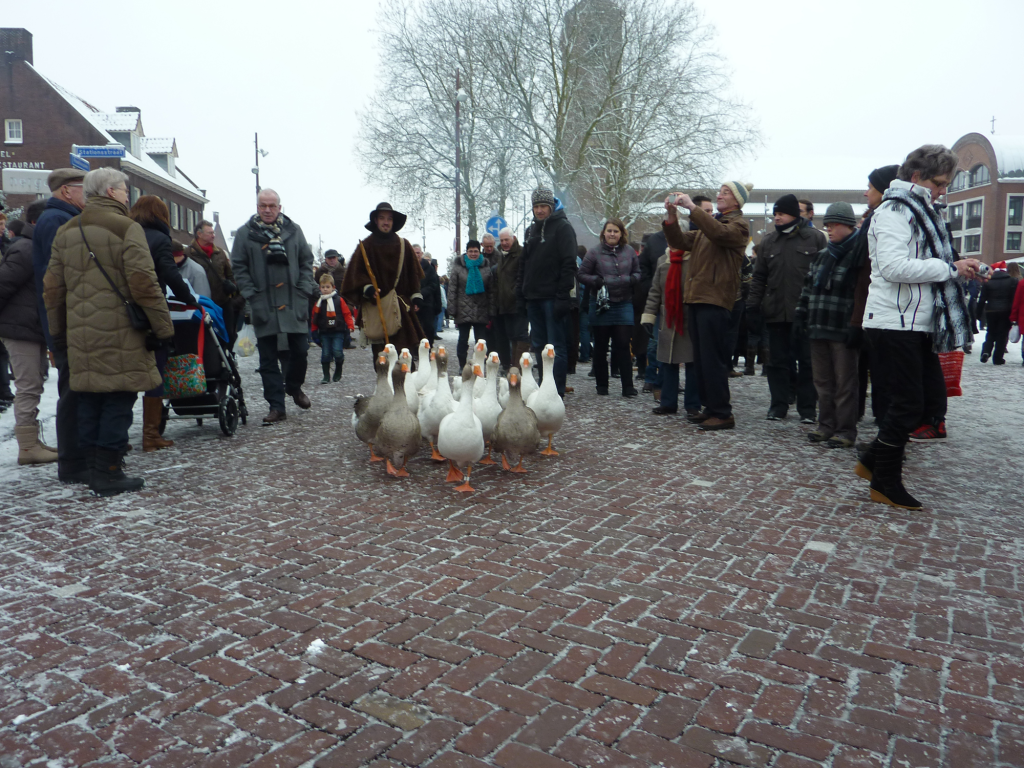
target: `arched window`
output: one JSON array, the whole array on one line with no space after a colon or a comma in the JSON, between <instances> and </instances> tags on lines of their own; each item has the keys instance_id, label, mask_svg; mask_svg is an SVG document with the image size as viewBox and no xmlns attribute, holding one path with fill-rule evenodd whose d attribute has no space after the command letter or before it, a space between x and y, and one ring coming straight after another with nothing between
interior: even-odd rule
<instances>
[{"instance_id":1,"label":"arched window","mask_svg":"<svg viewBox=\"0 0 1024 768\"><path fill-rule=\"evenodd\" d=\"M955 176L949 189L950 193L968 188L968 174L964 171L959 171Z\"/></svg>"},{"instance_id":2,"label":"arched window","mask_svg":"<svg viewBox=\"0 0 1024 768\"><path fill-rule=\"evenodd\" d=\"M990 183L990 175L987 166L980 164L972 168L970 175L970 186L972 187Z\"/></svg>"}]
</instances>

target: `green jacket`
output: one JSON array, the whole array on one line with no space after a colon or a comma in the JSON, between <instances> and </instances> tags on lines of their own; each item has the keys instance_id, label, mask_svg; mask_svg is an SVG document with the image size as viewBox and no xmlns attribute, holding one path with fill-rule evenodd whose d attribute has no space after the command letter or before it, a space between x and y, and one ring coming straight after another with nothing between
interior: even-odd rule
<instances>
[{"instance_id":1,"label":"green jacket","mask_svg":"<svg viewBox=\"0 0 1024 768\"><path fill-rule=\"evenodd\" d=\"M92 252L123 296L143 308L157 337L164 339L173 337L173 328L165 297L158 282L153 262L142 227L128 217L126 207L112 198L95 196L89 198L83 212L60 227L53 242L50 261L43 282L49 328L56 344L67 343L71 390L83 392L137 392L150 390L161 384L153 353L145 348L145 333L132 328L126 309L100 270L89 256L79 225L80 221Z\"/></svg>"},{"instance_id":2,"label":"green jacket","mask_svg":"<svg viewBox=\"0 0 1024 768\"><path fill-rule=\"evenodd\" d=\"M250 303L250 314L257 338L284 333L308 333L310 324L310 297L317 288L314 279L312 251L300 227L285 215L281 236L286 252L287 264L268 264L265 258L264 244L250 237L250 225L248 221L237 230L231 253L231 262L237 287L242 295Z\"/></svg>"}]
</instances>

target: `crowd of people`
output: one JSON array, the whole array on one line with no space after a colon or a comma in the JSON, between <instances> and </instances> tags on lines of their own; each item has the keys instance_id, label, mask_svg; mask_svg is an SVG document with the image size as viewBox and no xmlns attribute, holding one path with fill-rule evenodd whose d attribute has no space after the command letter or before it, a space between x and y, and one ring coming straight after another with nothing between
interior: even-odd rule
<instances>
[{"instance_id":1,"label":"crowd of people","mask_svg":"<svg viewBox=\"0 0 1024 768\"><path fill-rule=\"evenodd\" d=\"M471 334L499 355L502 374L511 369L525 352L554 347L554 385L561 398L574 391L566 379L589 360L597 395L608 396L612 379L619 379L623 398L638 397L633 364L660 417L678 413L681 394L686 420L705 432L735 429L729 378L762 372L768 382L767 420L786 420L792 405L813 443L840 449L857 446L858 423L865 414L868 380L877 437L860 443L856 472L871 481L872 499L911 510L922 507L901 482L906 442L945 437L946 386L938 354L972 350L973 334L988 325L979 360L1004 365L1008 338L1024 325L1024 290L1017 264L994 263L991 273L975 258L958 258L938 203L958 165L957 157L945 147L929 144L911 152L902 164L880 167L867 175L867 213L859 220L848 202L833 203L824 214L824 234L813 226L813 203L785 194L774 203L774 228L754 247L743 211L753 186L727 180L711 198L677 193L668 196L661 228L632 243L623 220L607 218L595 247L580 247L563 205L550 189L539 186L532 194L533 219L520 242L511 228L470 241L441 277L431 256L399 235L407 216L383 202L369 213L365 237L347 261L330 249L318 267L300 226L283 213L275 190L259 191L256 212L237 230L230 256L215 245L213 225L200 221L188 246L172 240L166 203L145 195L130 207L125 175L113 169L53 171L48 178L51 197L28 206L19 222L4 222L4 255L0 265L0 405L13 400L20 464L56 463L61 482L86 484L102 496L140 488L144 482L123 472L133 407L143 392L143 451L172 446L159 431L167 360L175 354L168 299L189 306L204 296L222 313L231 348L246 317L254 333L269 426L287 420L286 399L305 410L312 405L304 390L310 340L321 346L322 385L339 381L357 327L377 358L387 343L414 350L423 337L432 343L450 320L456 326L458 367L466 366ZM57 447L43 443L37 405L51 364L58 373ZM16 394L9 392L10 367Z\"/></svg>"}]
</instances>

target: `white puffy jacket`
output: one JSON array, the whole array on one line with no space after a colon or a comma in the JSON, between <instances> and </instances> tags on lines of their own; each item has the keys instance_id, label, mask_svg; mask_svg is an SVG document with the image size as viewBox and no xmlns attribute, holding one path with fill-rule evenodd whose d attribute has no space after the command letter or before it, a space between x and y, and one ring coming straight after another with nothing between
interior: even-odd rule
<instances>
[{"instance_id":1,"label":"white puffy jacket","mask_svg":"<svg viewBox=\"0 0 1024 768\"><path fill-rule=\"evenodd\" d=\"M919 231L909 210L893 211L891 201L884 201L873 214L868 235L868 245L871 264L871 279L862 327L882 329L932 332L934 302L932 284L958 278L957 269L938 258L919 258L919 253L927 249L924 233ZM892 181L892 186L909 190L930 205L931 193L928 188L900 180Z\"/></svg>"}]
</instances>

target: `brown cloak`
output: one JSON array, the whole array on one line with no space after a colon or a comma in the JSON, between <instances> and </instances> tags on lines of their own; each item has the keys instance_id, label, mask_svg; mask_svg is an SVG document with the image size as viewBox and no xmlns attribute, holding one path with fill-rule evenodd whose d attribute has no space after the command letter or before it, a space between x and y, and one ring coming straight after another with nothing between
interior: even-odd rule
<instances>
[{"instance_id":1,"label":"brown cloak","mask_svg":"<svg viewBox=\"0 0 1024 768\"><path fill-rule=\"evenodd\" d=\"M415 354L419 340L426 336L418 319L411 306L413 299L421 299L420 282L425 275L409 241L405 241L405 252L401 275L397 275L401 238L395 233L382 234L375 232L361 241L382 296L394 287L400 299L401 329L388 339L399 350L407 348ZM363 304L363 293L365 286L372 284L364 260L362 250L357 246L348 264L340 291L343 298L360 309ZM375 343L372 347L375 354L384 347ZM362 328L362 316L357 321Z\"/></svg>"}]
</instances>

